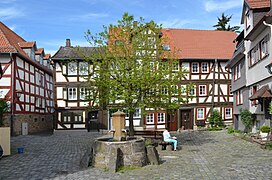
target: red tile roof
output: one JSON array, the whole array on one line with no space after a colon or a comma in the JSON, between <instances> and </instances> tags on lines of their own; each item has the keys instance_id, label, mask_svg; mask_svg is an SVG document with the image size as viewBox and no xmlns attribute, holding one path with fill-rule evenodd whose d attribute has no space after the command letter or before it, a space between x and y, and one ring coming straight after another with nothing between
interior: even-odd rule
<instances>
[{"instance_id":1,"label":"red tile roof","mask_svg":"<svg viewBox=\"0 0 272 180\"><path fill-rule=\"evenodd\" d=\"M245 2L249 5L251 9L256 9L265 8L269 8L270 6L270 0L245 0Z\"/></svg>"},{"instance_id":2,"label":"red tile roof","mask_svg":"<svg viewBox=\"0 0 272 180\"><path fill-rule=\"evenodd\" d=\"M37 43L34 41L32 42L20 42L18 43L21 48L31 48Z\"/></svg>"},{"instance_id":3,"label":"red tile roof","mask_svg":"<svg viewBox=\"0 0 272 180\"><path fill-rule=\"evenodd\" d=\"M177 57L181 59L231 59L232 56L235 49L235 43L232 42L237 36L235 32L224 31L206 30L179 29L162 29L163 34L167 36L171 50L178 49Z\"/></svg>"},{"instance_id":4,"label":"red tile roof","mask_svg":"<svg viewBox=\"0 0 272 180\"><path fill-rule=\"evenodd\" d=\"M44 52L44 48L38 48L35 52L36 55L40 55Z\"/></svg>"},{"instance_id":5,"label":"red tile roof","mask_svg":"<svg viewBox=\"0 0 272 180\"><path fill-rule=\"evenodd\" d=\"M51 55L49 54L44 54L46 55L42 58L45 59L50 59L51 57Z\"/></svg>"}]
</instances>

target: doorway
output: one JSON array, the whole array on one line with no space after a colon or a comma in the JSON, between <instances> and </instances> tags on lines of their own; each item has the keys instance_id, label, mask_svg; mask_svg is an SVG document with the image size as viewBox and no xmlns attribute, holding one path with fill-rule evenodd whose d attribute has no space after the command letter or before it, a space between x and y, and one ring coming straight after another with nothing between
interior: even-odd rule
<instances>
[{"instance_id":1,"label":"doorway","mask_svg":"<svg viewBox=\"0 0 272 180\"><path fill-rule=\"evenodd\" d=\"M98 111L90 111L88 114L88 120L87 124L88 122L87 127L88 131L93 130L99 130L98 114Z\"/></svg>"},{"instance_id":2,"label":"doorway","mask_svg":"<svg viewBox=\"0 0 272 180\"><path fill-rule=\"evenodd\" d=\"M181 121L180 128L183 128L185 130L189 129L193 129L193 121L192 114L193 114L191 109L187 110L182 110L180 111Z\"/></svg>"}]
</instances>

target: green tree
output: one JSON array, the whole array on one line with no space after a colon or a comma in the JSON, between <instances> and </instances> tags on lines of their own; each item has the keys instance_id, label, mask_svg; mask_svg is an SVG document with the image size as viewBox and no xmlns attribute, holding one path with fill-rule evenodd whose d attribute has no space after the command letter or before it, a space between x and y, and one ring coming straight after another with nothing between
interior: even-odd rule
<instances>
[{"instance_id":1,"label":"green tree","mask_svg":"<svg viewBox=\"0 0 272 180\"><path fill-rule=\"evenodd\" d=\"M167 37L162 36L161 25L157 25L154 21L146 22L142 17L136 22L133 16L125 13L122 19L118 21L117 25L104 26L104 31L98 34L92 34L89 30L86 34L86 38L92 45L96 47L96 51L89 60L93 65L93 70L94 78L88 78L89 85L97 88L99 93L97 94L99 101L108 109L113 108L118 108L126 110L129 114L129 127L130 135L134 135L133 115L137 107L143 110L146 108L152 108L156 110L163 109L170 111L178 108L182 102L187 101L191 96L189 95L185 97L180 96L181 92L181 88L176 87L187 72L180 66L176 57L178 50L174 49L169 50L168 45ZM189 85L186 89L187 95L193 85Z\"/></svg>"},{"instance_id":2,"label":"green tree","mask_svg":"<svg viewBox=\"0 0 272 180\"><path fill-rule=\"evenodd\" d=\"M223 122L222 115L218 110L214 110L211 115L208 119L208 121L211 125L213 127L219 127L223 126Z\"/></svg>"},{"instance_id":3,"label":"green tree","mask_svg":"<svg viewBox=\"0 0 272 180\"><path fill-rule=\"evenodd\" d=\"M217 17L218 21L217 24L213 26L214 28L215 26L216 30L223 31L231 31L239 33L240 32L239 30L240 26L235 26L231 27L230 22L230 21L232 17L232 15L230 16L226 15L223 13L222 13L221 17Z\"/></svg>"},{"instance_id":4,"label":"green tree","mask_svg":"<svg viewBox=\"0 0 272 180\"><path fill-rule=\"evenodd\" d=\"M4 124L3 120L4 121L3 117L5 112L8 112L8 107L9 109L8 103L4 100L0 99L0 127L4 125Z\"/></svg>"},{"instance_id":5,"label":"green tree","mask_svg":"<svg viewBox=\"0 0 272 180\"><path fill-rule=\"evenodd\" d=\"M248 132L251 131L253 124L253 120L254 120L251 112L247 109L241 109L240 112L241 116L241 120L245 127L244 132Z\"/></svg>"}]
</instances>

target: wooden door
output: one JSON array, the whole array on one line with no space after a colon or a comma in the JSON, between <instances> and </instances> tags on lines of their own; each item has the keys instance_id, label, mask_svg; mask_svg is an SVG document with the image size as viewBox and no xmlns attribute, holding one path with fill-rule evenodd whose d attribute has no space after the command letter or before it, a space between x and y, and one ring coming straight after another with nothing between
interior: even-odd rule
<instances>
[{"instance_id":1,"label":"wooden door","mask_svg":"<svg viewBox=\"0 0 272 180\"><path fill-rule=\"evenodd\" d=\"M98 130L99 128L98 115L98 111L92 111L88 113L88 122L87 127L88 131L93 130Z\"/></svg>"},{"instance_id":2,"label":"wooden door","mask_svg":"<svg viewBox=\"0 0 272 180\"><path fill-rule=\"evenodd\" d=\"M181 128L185 129L183 130L189 129L193 129L193 123L192 119L193 121L192 115L192 111L190 110L181 110Z\"/></svg>"},{"instance_id":3,"label":"wooden door","mask_svg":"<svg viewBox=\"0 0 272 180\"><path fill-rule=\"evenodd\" d=\"M178 125L177 127L177 113L176 110L173 114L167 113L167 127L168 131L177 131L178 127L177 129Z\"/></svg>"}]
</instances>

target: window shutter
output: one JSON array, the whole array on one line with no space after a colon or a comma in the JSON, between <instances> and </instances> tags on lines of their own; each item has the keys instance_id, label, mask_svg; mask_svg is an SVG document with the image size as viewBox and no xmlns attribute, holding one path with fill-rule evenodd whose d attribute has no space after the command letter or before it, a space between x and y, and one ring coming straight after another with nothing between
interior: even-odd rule
<instances>
[{"instance_id":1,"label":"window shutter","mask_svg":"<svg viewBox=\"0 0 272 180\"><path fill-rule=\"evenodd\" d=\"M63 89L63 99L66 100L67 100L67 88L65 86Z\"/></svg>"},{"instance_id":2,"label":"window shutter","mask_svg":"<svg viewBox=\"0 0 272 180\"><path fill-rule=\"evenodd\" d=\"M63 63L62 66L62 73L63 75L67 75L67 64Z\"/></svg>"}]
</instances>

